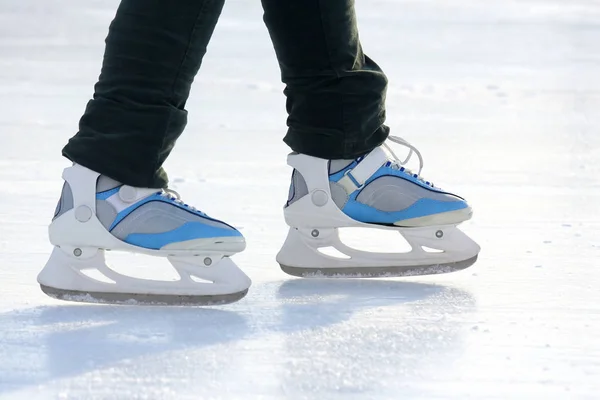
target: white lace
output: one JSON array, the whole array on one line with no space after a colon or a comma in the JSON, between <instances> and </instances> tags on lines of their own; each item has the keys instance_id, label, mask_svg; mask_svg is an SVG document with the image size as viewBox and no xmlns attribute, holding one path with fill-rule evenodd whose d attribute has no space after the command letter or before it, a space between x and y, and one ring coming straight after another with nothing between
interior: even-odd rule
<instances>
[{"instance_id":1,"label":"white lace","mask_svg":"<svg viewBox=\"0 0 600 400\"><path fill-rule=\"evenodd\" d=\"M388 136L388 140L395 143L400 144L406 147L410 150L406 158L402 162L400 159L391 148L387 143L383 143L383 145L393 158L392 162L392 166L397 169L403 167L406 172L412 175L416 175L416 178L428 184L421 176L421 174L424 164L423 158L421 154L417 148L413 145L401 137L395 136ZM419 169L417 174L404 166L410 161L413 154L414 152L419 160ZM431 182L428 183L433 186Z\"/></svg>"},{"instance_id":2,"label":"white lace","mask_svg":"<svg viewBox=\"0 0 600 400\"><path fill-rule=\"evenodd\" d=\"M163 195L167 197L176 203L177 203L191 210L195 211L199 211L198 209L183 202L180 195L177 191L174 190L169 188L165 188L164 190L163 188Z\"/></svg>"}]
</instances>

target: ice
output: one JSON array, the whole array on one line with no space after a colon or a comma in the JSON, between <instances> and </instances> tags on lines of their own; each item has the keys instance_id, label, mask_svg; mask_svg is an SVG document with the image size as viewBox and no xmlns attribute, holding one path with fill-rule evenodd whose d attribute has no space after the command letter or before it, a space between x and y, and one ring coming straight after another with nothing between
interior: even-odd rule
<instances>
[{"instance_id":1,"label":"ice","mask_svg":"<svg viewBox=\"0 0 600 400\"><path fill-rule=\"evenodd\" d=\"M260 1L228 0L189 103L190 124L167 165L177 190L187 201L242 228L249 247L235 259L255 282L246 298L237 304L209 309L79 305L55 301L42 294L35 280L51 249L45 234L61 188L61 147L74 132L99 72L104 37L117 0L19 0L0 3L0 400L33 399L324 399L590 399L598 397L600 374L600 3L588 0L452 0L361 0L357 4L364 48L389 75L388 120L394 133L414 143L425 156L425 175L439 185L463 195L475 206L474 219L463 227L483 248L476 266L455 274L399 279L321 281L293 279L280 272L274 258L287 233L281 214L291 174L284 162L288 149L281 141L285 128L285 107L277 64L261 19Z\"/></svg>"}]
</instances>

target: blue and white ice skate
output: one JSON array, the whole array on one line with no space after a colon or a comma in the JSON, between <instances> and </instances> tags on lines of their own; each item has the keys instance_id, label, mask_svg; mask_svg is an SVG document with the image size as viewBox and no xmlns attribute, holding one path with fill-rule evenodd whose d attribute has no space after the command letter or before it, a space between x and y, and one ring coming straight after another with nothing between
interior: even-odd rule
<instances>
[{"instance_id":1,"label":"blue and white ice skate","mask_svg":"<svg viewBox=\"0 0 600 400\"><path fill-rule=\"evenodd\" d=\"M355 160L326 160L295 153L288 156L288 164L294 168L289 199L284 209L285 220L290 227L286 241L276 258L284 272L294 276L311 277L331 276L338 277L366 277L424 275L450 272L466 268L476 261L480 247L456 226L472 217L472 209L463 198L440 189L420 176L423 165L422 156L416 148L402 138L390 137L390 141L406 146L410 152L405 160L401 162L386 143L365 156ZM380 253L363 251L349 247L340 240L339 228L364 227L398 231L410 246L410 252ZM404 167L413 154L418 155L420 167L416 174ZM335 248L337 256L323 250Z\"/></svg>"},{"instance_id":2,"label":"blue and white ice skate","mask_svg":"<svg viewBox=\"0 0 600 400\"><path fill-rule=\"evenodd\" d=\"M55 247L49 260L37 278L42 290L51 297L74 301L113 303L189 304L202 305L230 303L245 297L251 282L229 257L245 249L245 239L239 231L223 222L212 218L181 201L176 193L170 190L137 188L121 184L80 165L73 165L63 171L64 185L62 195L49 230L50 241ZM132 252L168 258L180 277L178 281L166 281L139 279L121 274L108 267L105 261L105 250ZM98 271L108 279L98 280L83 272L90 269Z\"/></svg>"}]
</instances>

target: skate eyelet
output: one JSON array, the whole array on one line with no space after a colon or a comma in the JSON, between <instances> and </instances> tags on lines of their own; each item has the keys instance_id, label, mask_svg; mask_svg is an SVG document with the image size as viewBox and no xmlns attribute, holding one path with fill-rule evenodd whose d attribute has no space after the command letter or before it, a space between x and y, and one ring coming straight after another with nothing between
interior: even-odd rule
<instances>
[{"instance_id":1,"label":"skate eyelet","mask_svg":"<svg viewBox=\"0 0 600 400\"><path fill-rule=\"evenodd\" d=\"M319 230L315 229L314 228L311 232L311 236L315 238L319 236L320 233Z\"/></svg>"},{"instance_id":2,"label":"skate eyelet","mask_svg":"<svg viewBox=\"0 0 600 400\"><path fill-rule=\"evenodd\" d=\"M439 231L436 231L435 235L437 238L441 238L445 235L444 234L442 230L437 230Z\"/></svg>"}]
</instances>

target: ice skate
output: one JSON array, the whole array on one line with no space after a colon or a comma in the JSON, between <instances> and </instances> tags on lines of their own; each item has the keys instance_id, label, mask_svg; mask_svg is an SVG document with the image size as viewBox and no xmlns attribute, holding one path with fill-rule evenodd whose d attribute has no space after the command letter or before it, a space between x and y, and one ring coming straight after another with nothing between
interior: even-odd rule
<instances>
[{"instance_id":1,"label":"ice skate","mask_svg":"<svg viewBox=\"0 0 600 400\"><path fill-rule=\"evenodd\" d=\"M456 226L472 217L472 211L465 199L444 191L420 177L423 160L418 150L402 138L390 137L390 141L406 146L409 150L407 158L401 162L387 144L377 148L365 156L355 160L327 160L295 153L288 156L288 164L294 168L289 199L284 209L285 220L290 227L287 239L276 258L282 270L291 275L305 277L389 277L445 273L467 268L476 261L480 247ZM380 253L358 250L345 245L339 238L339 228L366 227L376 229L395 230L405 238L411 248L408 252ZM415 153L419 160L419 171L415 174L404 166ZM323 250L332 247L340 253L340 257L326 254Z\"/></svg>"},{"instance_id":2,"label":"ice skate","mask_svg":"<svg viewBox=\"0 0 600 400\"><path fill-rule=\"evenodd\" d=\"M41 288L47 295L58 299L84 302L181 305L208 305L234 302L244 297L251 283L250 279L228 257L245 249L245 239L235 228L212 218L179 200L179 196L169 190L137 188L121 184L79 165L75 165L63 171L64 185L62 195L49 230L50 242L55 246L48 262L37 278ZM131 252L165 257L172 265L181 279L174 281L163 281L133 278L114 271L105 262L106 250ZM82 272L93 268L106 277L107 281L94 279Z\"/></svg>"}]
</instances>

